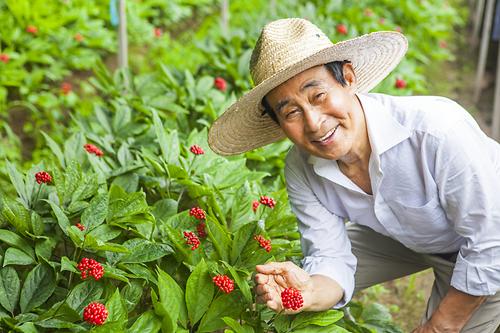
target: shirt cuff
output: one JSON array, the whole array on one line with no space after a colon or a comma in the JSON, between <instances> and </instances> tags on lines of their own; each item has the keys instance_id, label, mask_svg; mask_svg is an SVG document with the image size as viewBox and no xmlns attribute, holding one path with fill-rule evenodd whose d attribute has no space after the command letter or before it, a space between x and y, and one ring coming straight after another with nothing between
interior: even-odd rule
<instances>
[{"instance_id":1,"label":"shirt cuff","mask_svg":"<svg viewBox=\"0 0 500 333\"><path fill-rule=\"evenodd\" d=\"M305 257L302 261L303 269L311 275L322 275L330 278L337 282L342 288L344 292L342 300L332 307L334 309L338 309L345 306L352 298L354 290L354 275L356 262L349 266L345 261L341 259L321 257Z\"/></svg>"},{"instance_id":2,"label":"shirt cuff","mask_svg":"<svg viewBox=\"0 0 500 333\"><path fill-rule=\"evenodd\" d=\"M457 258L451 281L451 286L467 294L475 296L482 296L493 295L500 290L500 264L480 265L466 260L459 252Z\"/></svg>"}]
</instances>

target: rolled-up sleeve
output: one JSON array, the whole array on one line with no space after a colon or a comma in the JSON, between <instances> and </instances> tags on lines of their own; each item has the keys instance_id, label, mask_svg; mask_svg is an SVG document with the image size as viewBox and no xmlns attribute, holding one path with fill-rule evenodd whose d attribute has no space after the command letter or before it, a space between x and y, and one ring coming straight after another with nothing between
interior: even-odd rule
<instances>
[{"instance_id":1,"label":"rolled-up sleeve","mask_svg":"<svg viewBox=\"0 0 500 333\"><path fill-rule=\"evenodd\" d=\"M354 275L356 267L356 258L352 253L350 244L343 219L327 210L319 201L303 175L294 166L287 163L285 173L290 204L293 212L298 217L298 226L301 237L301 245L304 256L302 263L303 269L311 275L324 275L334 280L343 288L344 294L343 299L333 307L341 308L351 300L354 289Z\"/></svg>"},{"instance_id":2,"label":"rolled-up sleeve","mask_svg":"<svg viewBox=\"0 0 500 333\"><path fill-rule=\"evenodd\" d=\"M458 255L451 282L453 287L468 294L477 296L492 295L500 290L500 201L499 197L500 187L500 168L498 158L500 154L500 146L484 135L473 121L462 120L450 127L445 136L437 141L435 172L441 202L447 214L447 219L453 223L455 231L465 239Z\"/></svg>"}]
</instances>

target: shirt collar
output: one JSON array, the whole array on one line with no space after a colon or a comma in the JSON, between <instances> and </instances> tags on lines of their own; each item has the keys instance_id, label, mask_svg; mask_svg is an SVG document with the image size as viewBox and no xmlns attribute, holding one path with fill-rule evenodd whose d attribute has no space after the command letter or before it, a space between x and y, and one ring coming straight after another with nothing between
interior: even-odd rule
<instances>
[{"instance_id":1,"label":"shirt collar","mask_svg":"<svg viewBox=\"0 0 500 333\"><path fill-rule=\"evenodd\" d=\"M364 111L366 120L369 140L371 145L372 153L370 159L380 170L380 155L406 139L410 136L410 130L402 125L395 119L391 116L390 109L379 101L374 97L367 94L357 94ZM325 159L311 155L308 158L308 163L312 164L317 174L343 186L353 189L359 189L356 185L341 172L336 161Z\"/></svg>"}]
</instances>

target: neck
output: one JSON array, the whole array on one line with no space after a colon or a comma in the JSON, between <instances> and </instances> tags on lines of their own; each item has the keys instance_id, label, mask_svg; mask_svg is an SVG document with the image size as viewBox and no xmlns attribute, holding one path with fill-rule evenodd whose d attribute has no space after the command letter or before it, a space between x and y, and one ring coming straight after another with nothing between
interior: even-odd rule
<instances>
[{"instance_id":1,"label":"neck","mask_svg":"<svg viewBox=\"0 0 500 333\"><path fill-rule=\"evenodd\" d=\"M365 115L361 104L359 100L356 95L357 118L356 121L357 121L359 130L355 140L356 144L352 148L351 152L338 161L339 166L340 166L345 170L368 170L369 161L371 153L371 146L369 142L368 134Z\"/></svg>"}]
</instances>

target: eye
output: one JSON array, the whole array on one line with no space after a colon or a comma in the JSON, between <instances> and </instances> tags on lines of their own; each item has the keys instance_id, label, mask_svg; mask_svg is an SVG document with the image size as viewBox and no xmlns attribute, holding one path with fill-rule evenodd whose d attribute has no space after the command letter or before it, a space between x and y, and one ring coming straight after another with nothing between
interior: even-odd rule
<instances>
[{"instance_id":1,"label":"eye","mask_svg":"<svg viewBox=\"0 0 500 333\"><path fill-rule=\"evenodd\" d=\"M315 99L319 99L323 98L326 94L323 92L321 92L315 95Z\"/></svg>"},{"instance_id":2,"label":"eye","mask_svg":"<svg viewBox=\"0 0 500 333\"><path fill-rule=\"evenodd\" d=\"M297 115L298 115L299 111L298 109L292 109L286 113L285 116L286 119L289 119Z\"/></svg>"}]
</instances>

